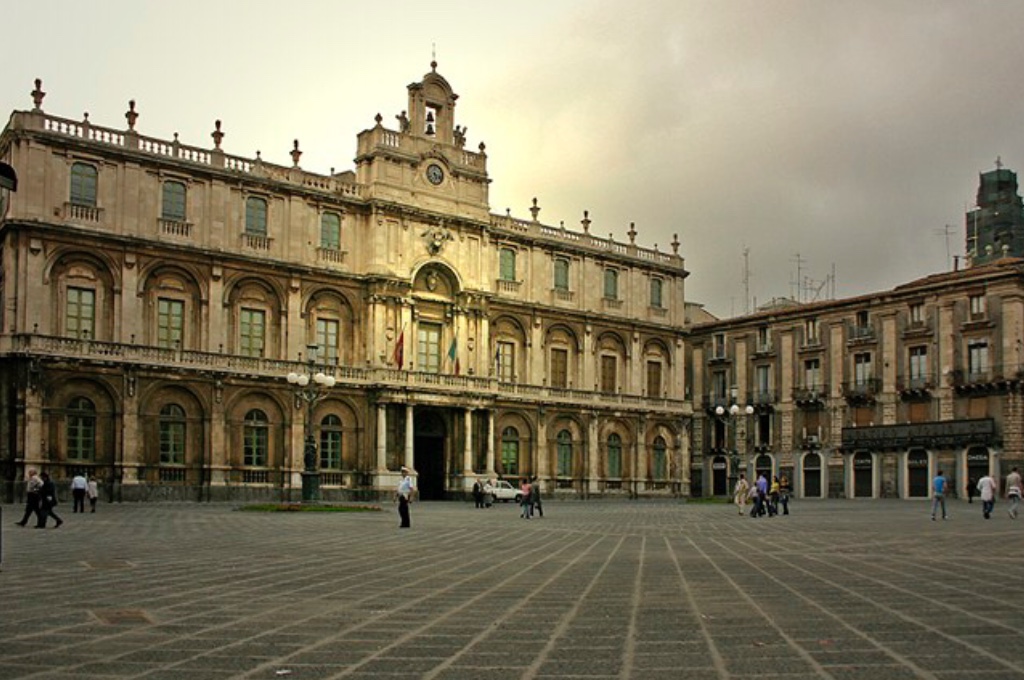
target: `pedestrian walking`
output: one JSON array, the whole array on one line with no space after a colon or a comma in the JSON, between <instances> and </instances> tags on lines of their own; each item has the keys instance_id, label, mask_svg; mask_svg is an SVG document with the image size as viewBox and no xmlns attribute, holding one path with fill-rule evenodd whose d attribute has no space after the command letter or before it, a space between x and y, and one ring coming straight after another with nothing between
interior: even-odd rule
<instances>
[{"instance_id":1,"label":"pedestrian walking","mask_svg":"<svg viewBox=\"0 0 1024 680\"><path fill-rule=\"evenodd\" d=\"M87 491L87 480L84 474L79 473L74 476L71 483L71 487L73 502L73 513L85 513L85 499Z\"/></svg>"},{"instance_id":2,"label":"pedestrian walking","mask_svg":"<svg viewBox=\"0 0 1024 680\"><path fill-rule=\"evenodd\" d=\"M490 508L494 502L494 498L493 487L492 481L489 479L484 482L484 503L486 508Z\"/></svg>"},{"instance_id":3,"label":"pedestrian walking","mask_svg":"<svg viewBox=\"0 0 1024 680\"><path fill-rule=\"evenodd\" d=\"M522 479L520 490L521 518L526 519L531 519L531 509L530 500L532 487L527 477Z\"/></svg>"},{"instance_id":4,"label":"pedestrian walking","mask_svg":"<svg viewBox=\"0 0 1024 680\"><path fill-rule=\"evenodd\" d=\"M755 482L755 486L757 493L757 501L755 505L756 516L764 516L767 512L767 508L769 485L766 476L761 472Z\"/></svg>"},{"instance_id":5,"label":"pedestrian walking","mask_svg":"<svg viewBox=\"0 0 1024 680\"><path fill-rule=\"evenodd\" d=\"M997 486L995 481L988 473L978 481L977 486L982 503L983 515L985 519L990 519L994 506L995 500L997 493Z\"/></svg>"},{"instance_id":6,"label":"pedestrian walking","mask_svg":"<svg viewBox=\"0 0 1024 680\"><path fill-rule=\"evenodd\" d=\"M411 528L410 508L409 510L415 490L415 485L410 475L410 470L403 466L401 469L402 477L398 484L396 492L396 499L398 503L398 510L400 517L400 528Z\"/></svg>"},{"instance_id":7,"label":"pedestrian walking","mask_svg":"<svg viewBox=\"0 0 1024 680\"><path fill-rule=\"evenodd\" d=\"M540 484L538 478L534 475L531 486L531 504L533 509L541 519L544 515L543 512L540 489Z\"/></svg>"},{"instance_id":8,"label":"pedestrian walking","mask_svg":"<svg viewBox=\"0 0 1024 680\"><path fill-rule=\"evenodd\" d=\"M741 516L745 514L746 502L750 490L750 486L745 477L745 473L740 473L734 488L734 502L738 509L738 514Z\"/></svg>"},{"instance_id":9,"label":"pedestrian walking","mask_svg":"<svg viewBox=\"0 0 1024 680\"><path fill-rule=\"evenodd\" d=\"M95 477L91 473L88 477L87 488L87 496L89 500L91 510L89 511L95 514L98 497L98 483Z\"/></svg>"},{"instance_id":10,"label":"pedestrian walking","mask_svg":"<svg viewBox=\"0 0 1024 680\"><path fill-rule=\"evenodd\" d=\"M769 516L776 516L778 513L779 502L781 490L781 484L778 476L774 475L772 480L769 493L769 501L768 510Z\"/></svg>"},{"instance_id":11,"label":"pedestrian walking","mask_svg":"<svg viewBox=\"0 0 1024 680\"><path fill-rule=\"evenodd\" d=\"M1010 474L1007 476L1006 485L1006 493L1010 506L1008 509L1008 513L1012 519L1016 519L1018 515L1018 510L1021 500L1024 495L1024 486L1022 486L1022 479L1017 467L1013 467Z\"/></svg>"},{"instance_id":12,"label":"pedestrian walking","mask_svg":"<svg viewBox=\"0 0 1024 680\"><path fill-rule=\"evenodd\" d=\"M932 482L933 492L933 501L931 513L931 518L934 522L936 518L936 511L941 507L943 521L948 518L945 500L946 492L947 494L948 483L940 468Z\"/></svg>"},{"instance_id":13,"label":"pedestrian walking","mask_svg":"<svg viewBox=\"0 0 1024 680\"><path fill-rule=\"evenodd\" d=\"M56 488L48 473L44 472L40 475L42 481L42 485L40 491L40 511L38 514L39 519L36 528L45 528L49 517L52 517L56 521L55 528L59 528L63 523L62 519L55 513L53 509L58 503Z\"/></svg>"},{"instance_id":14,"label":"pedestrian walking","mask_svg":"<svg viewBox=\"0 0 1024 680\"><path fill-rule=\"evenodd\" d=\"M789 515L788 505L791 492L791 485L788 476L784 475L780 478L780 502L783 510L782 515Z\"/></svg>"},{"instance_id":15,"label":"pedestrian walking","mask_svg":"<svg viewBox=\"0 0 1024 680\"><path fill-rule=\"evenodd\" d=\"M475 480L472 491L475 504L475 508L484 508L483 495L483 487L479 479Z\"/></svg>"},{"instance_id":16,"label":"pedestrian walking","mask_svg":"<svg viewBox=\"0 0 1024 680\"><path fill-rule=\"evenodd\" d=\"M36 515L37 523L41 518L40 512L41 504L41 490L43 482L35 469L29 469L27 473L28 477L26 481L26 505L23 517L17 524L23 527L26 526L29 519L32 515Z\"/></svg>"},{"instance_id":17,"label":"pedestrian walking","mask_svg":"<svg viewBox=\"0 0 1024 680\"><path fill-rule=\"evenodd\" d=\"M969 504L973 504L973 498L976 494L977 490L977 482L974 478L969 476L967 481L966 492L968 499Z\"/></svg>"}]
</instances>

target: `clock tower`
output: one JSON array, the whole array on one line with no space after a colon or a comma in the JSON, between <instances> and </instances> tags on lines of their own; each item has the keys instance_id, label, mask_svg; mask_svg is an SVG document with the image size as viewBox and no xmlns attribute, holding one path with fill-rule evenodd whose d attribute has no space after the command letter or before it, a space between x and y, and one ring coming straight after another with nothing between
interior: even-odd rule
<instances>
[{"instance_id":1,"label":"clock tower","mask_svg":"<svg viewBox=\"0 0 1024 680\"><path fill-rule=\"evenodd\" d=\"M365 187L369 200L401 204L431 212L484 221L489 220L488 179L483 142L475 152L466 149L466 128L455 123L455 106L458 98L445 78L437 72L437 62L431 62L431 70L419 81L408 85L408 108L394 117L395 125L385 127L383 117L378 113L374 127L359 134L356 160L356 182Z\"/></svg>"}]
</instances>

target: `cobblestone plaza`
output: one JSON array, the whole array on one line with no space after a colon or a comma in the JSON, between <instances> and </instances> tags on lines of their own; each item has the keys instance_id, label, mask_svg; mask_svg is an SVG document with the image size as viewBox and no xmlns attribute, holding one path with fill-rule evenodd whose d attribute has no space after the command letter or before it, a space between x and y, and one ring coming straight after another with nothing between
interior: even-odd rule
<instances>
[{"instance_id":1,"label":"cobblestone plaza","mask_svg":"<svg viewBox=\"0 0 1024 680\"><path fill-rule=\"evenodd\" d=\"M1010 521L1001 502L992 521L982 519L980 504L952 503L951 520L932 522L925 502L796 501L789 517L756 520L738 517L732 506L655 501L546 504L546 518L523 521L512 504L479 511L463 503L415 503L412 530L399 530L392 506L379 513L245 513L228 504L102 504L96 514L74 515L62 504L62 528L39 530L15 526L21 508L4 505L0 678L614 678L965 679L1024 678L1024 520Z\"/></svg>"}]
</instances>

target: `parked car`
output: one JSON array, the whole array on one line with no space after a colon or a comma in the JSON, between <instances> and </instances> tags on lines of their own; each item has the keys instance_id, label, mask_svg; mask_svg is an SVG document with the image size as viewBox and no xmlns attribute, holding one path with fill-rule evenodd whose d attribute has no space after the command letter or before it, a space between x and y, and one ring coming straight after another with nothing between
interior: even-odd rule
<instances>
[{"instance_id":1,"label":"parked car","mask_svg":"<svg viewBox=\"0 0 1024 680\"><path fill-rule=\"evenodd\" d=\"M517 503L521 502L522 495L519 489L506 480L498 480L490 485L490 490L493 495L495 502L500 501L506 502L513 501Z\"/></svg>"}]
</instances>

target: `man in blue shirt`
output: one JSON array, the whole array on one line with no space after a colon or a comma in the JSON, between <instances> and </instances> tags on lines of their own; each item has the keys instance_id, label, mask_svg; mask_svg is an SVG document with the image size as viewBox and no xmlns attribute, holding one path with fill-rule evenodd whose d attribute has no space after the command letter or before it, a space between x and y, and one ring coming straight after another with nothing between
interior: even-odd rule
<instances>
[{"instance_id":1,"label":"man in blue shirt","mask_svg":"<svg viewBox=\"0 0 1024 680\"><path fill-rule=\"evenodd\" d=\"M933 480L933 502L931 514L931 518L934 522L936 518L936 509L941 506L942 512L942 519L945 520L948 518L946 509L945 496L947 491L948 483L946 479L943 475L941 468Z\"/></svg>"}]
</instances>

